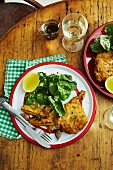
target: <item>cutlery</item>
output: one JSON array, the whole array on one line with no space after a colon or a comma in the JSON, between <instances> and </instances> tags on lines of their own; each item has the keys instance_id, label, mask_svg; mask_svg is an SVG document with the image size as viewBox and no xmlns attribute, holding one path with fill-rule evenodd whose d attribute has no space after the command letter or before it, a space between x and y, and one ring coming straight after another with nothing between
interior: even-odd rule
<instances>
[{"instance_id":1,"label":"cutlery","mask_svg":"<svg viewBox=\"0 0 113 170\"><path fill-rule=\"evenodd\" d=\"M30 134L33 139L41 145L46 148L50 148L51 147L49 143L50 143L52 139L51 138L48 134L43 131L44 130L38 129L36 128L27 122L17 111L18 110L16 110L10 105L6 102L4 98L0 97L0 105L4 106L8 112L9 111L22 125L23 125L26 131Z\"/></svg>"}]
</instances>

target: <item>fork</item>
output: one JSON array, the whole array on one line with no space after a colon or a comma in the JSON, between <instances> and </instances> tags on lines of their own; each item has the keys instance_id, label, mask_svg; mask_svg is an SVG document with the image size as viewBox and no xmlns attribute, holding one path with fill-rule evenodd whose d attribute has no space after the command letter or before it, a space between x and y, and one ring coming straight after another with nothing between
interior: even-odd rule
<instances>
[{"instance_id":1,"label":"fork","mask_svg":"<svg viewBox=\"0 0 113 170\"><path fill-rule=\"evenodd\" d=\"M47 148L50 148L51 146L49 144L52 140L50 136L42 130L40 129L38 129L33 126L26 121L13 107L6 102L4 98L0 97L0 105L4 106L6 109L7 110L20 122L31 136L31 137L41 145Z\"/></svg>"},{"instance_id":2,"label":"fork","mask_svg":"<svg viewBox=\"0 0 113 170\"><path fill-rule=\"evenodd\" d=\"M50 136L46 133L40 129L38 129L34 127L30 127L30 126L25 124L25 123L24 121L23 123L21 119L17 117L17 119L24 127L34 140L36 141L41 145L47 148L50 148L50 145L49 144L51 141L52 140Z\"/></svg>"}]
</instances>

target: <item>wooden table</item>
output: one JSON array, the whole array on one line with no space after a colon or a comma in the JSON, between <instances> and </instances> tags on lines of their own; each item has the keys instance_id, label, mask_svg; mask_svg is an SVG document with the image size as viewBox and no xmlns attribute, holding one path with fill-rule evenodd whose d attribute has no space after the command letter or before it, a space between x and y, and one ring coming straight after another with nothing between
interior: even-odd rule
<instances>
[{"instance_id":1,"label":"wooden table","mask_svg":"<svg viewBox=\"0 0 113 170\"><path fill-rule=\"evenodd\" d=\"M97 101L97 107L96 116L93 124L90 129L85 135L85 136L75 143L65 147L56 149L46 149L42 147L31 144L27 140L23 139L11 141L0 137L0 169L4 170L56 170L113 170L113 131L104 126L103 120L103 116L104 112L107 108L111 106L113 99L107 97L100 92L93 86L96 95ZM65 54L67 58L67 62L77 68L81 71L86 75L83 65L83 50L79 52L75 53L70 53L66 51L61 44L62 36L62 32L60 29L60 33L57 39L53 40L48 40L44 37L39 34L38 30L43 21L53 18L61 22L65 15L71 12L79 12L86 16L89 24L89 26L85 41L86 42L89 37L94 30L103 24L109 21L113 21L113 5L112 0L94 0L96 1L90 0L69 0L68 3L64 2L41 9L36 11L21 21L6 34L0 41L0 70L1 74L0 79L0 95L3 95L3 87L4 73L6 61L7 58L35 59L42 57L56 54L61 53Z\"/></svg>"},{"instance_id":2,"label":"wooden table","mask_svg":"<svg viewBox=\"0 0 113 170\"><path fill-rule=\"evenodd\" d=\"M32 6L20 3L16 3L12 2L14 3L1 3L0 6L0 24L1 22L0 27L0 38L11 28L18 22L31 13L36 10L36 8Z\"/></svg>"}]
</instances>

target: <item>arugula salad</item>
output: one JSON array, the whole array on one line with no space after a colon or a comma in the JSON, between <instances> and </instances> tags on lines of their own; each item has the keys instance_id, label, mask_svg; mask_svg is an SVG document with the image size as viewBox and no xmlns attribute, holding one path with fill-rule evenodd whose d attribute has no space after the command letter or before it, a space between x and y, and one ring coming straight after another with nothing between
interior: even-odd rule
<instances>
[{"instance_id":1,"label":"arugula salad","mask_svg":"<svg viewBox=\"0 0 113 170\"><path fill-rule=\"evenodd\" d=\"M106 26L105 24L104 32L107 33L99 36L101 37L96 38L92 43L90 46L90 48L91 48L93 52L98 53L104 52L107 51L113 50L113 24L107 24Z\"/></svg>"},{"instance_id":2,"label":"arugula salad","mask_svg":"<svg viewBox=\"0 0 113 170\"><path fill-rule=\"evenodd\" d=\"M63 74L59 74L61 75L56 74L46 75L47 74L43 72L39 72L39 79L40 81L38 87L32 92L26 94L25 99L25 104L29 105L34 103L40 105L50 105L54 107L55 112L59 114L59 116L61 116L65 115L65 110L63 106L62 101L64 101L69 98L69 97L71 94L71 92L77 88L77 84L76 82L72 80L72 76L71 75Z\"/></svg>"}]
</instances>

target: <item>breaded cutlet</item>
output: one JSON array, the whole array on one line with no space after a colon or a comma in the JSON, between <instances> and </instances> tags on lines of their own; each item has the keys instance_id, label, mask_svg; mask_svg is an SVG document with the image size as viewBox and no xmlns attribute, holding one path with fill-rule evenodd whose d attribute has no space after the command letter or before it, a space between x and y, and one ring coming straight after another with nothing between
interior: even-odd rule
<instances>
[{"instance_id":1,"label":"breaded cutlet","mask_svg":"<svg viewBox=\"0 0 113 170\"><path fill-rule=\"evenodd\" d=\"M94 74L96 78L96 80L100 82L104 82L108 77L113 76L113 51L108 51L110 52L105 52L97 54L97 55L94 60Z\"/></svg>"}]
</instances>

